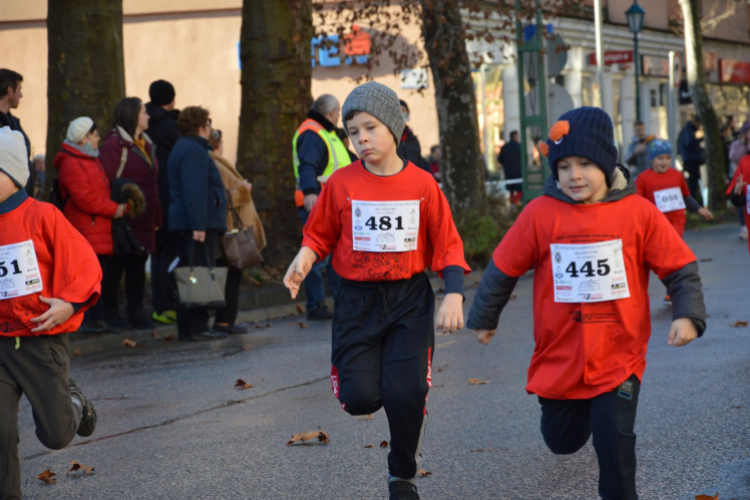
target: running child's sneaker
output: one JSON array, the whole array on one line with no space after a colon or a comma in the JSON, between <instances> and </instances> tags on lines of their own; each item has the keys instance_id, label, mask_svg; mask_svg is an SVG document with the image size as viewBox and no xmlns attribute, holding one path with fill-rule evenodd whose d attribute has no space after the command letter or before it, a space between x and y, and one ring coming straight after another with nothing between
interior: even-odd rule
<instances>
[{"instance_id":1,"label":"running child's sneaker","mask_svg":"<svg viewBox=\"0 0 750 500\"><path fill-rule=\"evenodd\" d=\"M739 235L739 237L742 239L748 240L748 230L747 226L742 226Z\"/></svg>"},{"instance_id":2,"label":"running child's sneaker","mask_svg":"<svg viewBox=\"0 0 750 500\"><path fill-rule=\"evenodd\" d=\"M670 306L672 305L672 301L670 296L667 294L664 299L662 303L666 306Z\"/></svg>"},{"instance_id":3,"label":"running child's sneaker","mask_svg":"<svg viewBox=\"0 0 750 500\"><path fill-rule=\"evenodd\" d=\"M389 483L390 500L419 500L419 496L417 492L417 487L408 481L396 481Z\"/></svg>"},{"instance_id":4,"label":"running child's sneaker","mask_svg":"<svg viewBox=\"0 0 750 500\"><path fill-rule=\"evenodd\" d=\"M69 378L69 383L71 394L71 398L76 406L80 407L82 416L81 421L77 430L77 434L82 437L87 437L93 434L97 421L97 415L92 403L84 396L80 388L73 378Z\"/></svg>"}]
</instances>

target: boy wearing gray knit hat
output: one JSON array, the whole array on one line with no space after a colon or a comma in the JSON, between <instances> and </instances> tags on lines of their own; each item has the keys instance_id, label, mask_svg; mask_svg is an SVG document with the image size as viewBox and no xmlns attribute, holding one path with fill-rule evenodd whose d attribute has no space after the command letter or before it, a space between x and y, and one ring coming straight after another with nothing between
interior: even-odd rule
<instances>
[{"instance_id":1,"label":"boy wearing gray knit hat","mask_svg":"<svg viewBox=\"0 0 750 500\"><path fill-rule=\"evenodd\" d=\"M422 438L427 418L426 397L432 381L431 369L435 327L451 333L463 327L463 278L470 270L465 261L462 243L452 219L447 201L432 175L398 156L397 149L404 127L399 101L394 91L377 82L370 82L356 88L345 101L343 111L345 128L361 160L332 174L318 198L305 226L302 248L287 272L284 282L294 298L313 264L332 253L333 268L342 278L333 319L332 388L343 409L352 415L368 415L385 408L391 432L391 451L388 458L390 500L418 500L415 477L420 467ZM436 315L434 294L424 271L428 266L445 279L445 296Z\"/></svg>"}]
</instances>

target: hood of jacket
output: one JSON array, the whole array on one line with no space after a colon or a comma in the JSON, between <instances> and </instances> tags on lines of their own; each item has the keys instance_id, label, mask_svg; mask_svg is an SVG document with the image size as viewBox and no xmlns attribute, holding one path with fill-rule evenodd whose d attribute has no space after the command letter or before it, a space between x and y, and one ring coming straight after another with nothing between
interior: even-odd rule
<instances>
[{"instance_id":1,"label":"hood of jacket","mask_svg":"<svg viewBox=\"0 0 750 500\"><path fill-rule=\"evenodd\" d=\"M90 156L77 149L70 146L69 144L63 143L61 149L55 156L53 163L54 167L59 170L62 164L63 160L68 157L72 157L77 158L81 160L94 160L95 157Z\"/></svg>"},{"instance_id":2,"label":"hood of jacket","mask_svg":"<svg viewBox=\"0 0 750 500\"><path fill-rule=\"evenodd\" d=\"M149 129L158 127L160 123L166 119L171 119L176 121L179 116L179 110L175 109L171 110L167 110L160 106L155 106L150 102L146 104L146 108L149 115Z\"/></svg>"},{"instance_id":3,"label":"hood of jacket","mask_svg":"<svg viewBox=\"0 0 750 500\"><path fill-rule=\"evenodd\" d=\"M601 201L602 203L619 201L627 196L638 194L634 183L630 181L630 174L626 167L618 164L614 173L611 187L608 194ZM571 204L583 204L582 202L576 201L571 198L562 191L557 182L552 175L549 175L545 183L544 191L544 195Z\"/></svg>"},{"instance_id":4,"label":"hood of jacket","mask_svg":"<svg viewBox=\"0 0 750 500\"><path fill-rule=\"evenodd\" d=\"M131 148L135 146L134 141L130 134L118 125L108 132L105 140L114 135L117 135L121 146ZM148 145L153 146L153 143L148 135L143 131L142 136Z\"/></svg>"}]
</instances>

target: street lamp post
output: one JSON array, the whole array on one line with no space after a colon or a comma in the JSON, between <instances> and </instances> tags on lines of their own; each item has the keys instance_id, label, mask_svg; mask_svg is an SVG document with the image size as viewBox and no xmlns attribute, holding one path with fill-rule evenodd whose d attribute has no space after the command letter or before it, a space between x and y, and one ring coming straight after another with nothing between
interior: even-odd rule
<instances>
[{"instance_id":1,"label":"street lamp post","mask_svg":"<svg viewBox=\"0 0 750 500\"><path fill-rule=\"evenodd\" d=\"M645 11L638 3L638 0L634 0L633 5L625 12L627 19L629 28L634 37L634 50L635 74L636 109L636 119L641 122L641 111L640 86L639 82L640 74L640 62L638 52L638 33L642 30Z\"/></svg>"}]
</instances>

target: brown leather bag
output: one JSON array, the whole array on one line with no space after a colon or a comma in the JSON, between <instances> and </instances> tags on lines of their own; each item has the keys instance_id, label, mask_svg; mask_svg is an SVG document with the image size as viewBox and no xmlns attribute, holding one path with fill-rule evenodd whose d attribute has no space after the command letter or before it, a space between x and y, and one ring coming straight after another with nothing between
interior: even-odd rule
<instances>
[{"instance_id":1,"label":"brown leather bag","mask_svg":"<svg viewBox=\"0 0 750 500\"><path fill-rule=\"evenodd\" d=\"M263 262L258 246L253 226L245 226L240 217L237 211L231 204L231 196L227 191L227 197L229 201L229 209L232 215L234 223L234 229L225 233L221 239L222 248L229 267L240 270L252 267Z\"/></svg>"}]
</instances>

